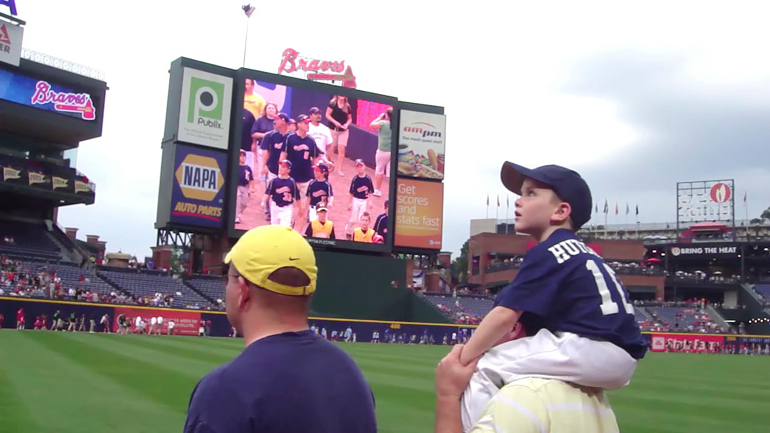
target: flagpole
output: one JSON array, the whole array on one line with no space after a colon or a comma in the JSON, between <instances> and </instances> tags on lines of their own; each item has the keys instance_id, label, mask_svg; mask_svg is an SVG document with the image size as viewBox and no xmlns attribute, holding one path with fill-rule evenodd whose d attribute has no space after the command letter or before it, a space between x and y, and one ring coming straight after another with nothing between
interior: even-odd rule
<instances>
[{"instance_id":1,"label":"flagpole","mask_svg":"<svg viewBox=\"0 0 770 433\"><path fill-rule=\"evenodd\" d=\"M249 31L249 27L250 17L247 16L246 36L245 35L244 45L243 64L242 66L245 67L245 63L247 51L248 35Z\"/></svg>"},{"instance_id":2,"label":"flagpole","mask_svg":"<svg viewBox=\"0 0 770 433\"><path fill-rule=\"evenodd\" d=\"M508 225L507 221L509 212L509 200L507 195L506 197L506 201L507 207L506 205L505 224L505 233L508 234Z\"/></svg>"}]
</instances>

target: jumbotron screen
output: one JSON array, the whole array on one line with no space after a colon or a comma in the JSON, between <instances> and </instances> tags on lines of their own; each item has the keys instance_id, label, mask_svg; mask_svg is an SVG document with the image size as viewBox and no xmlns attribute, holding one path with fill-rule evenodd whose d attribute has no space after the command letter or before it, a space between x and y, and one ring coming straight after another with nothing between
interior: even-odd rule
<instances>
[{"instance_id":1,"label":"jumbotron screen","mask_svg":"<svg viewBox=\"0 0 770 433\"><path fill-rule=\"evenodd\" d=\"M310 242L319 245L351 246L347 242L392 245L392 235L388 233L389 205L395 155L392 150L391 117L395 100L378 102L357 98L359 92L341 89L346 95L328 93L303 86L290 86L263 81L256 77L243 79L243 103L237 162L238 172L232 195L232 228L241 231L268 224L288 226L307 237ZM326 90L331 86L316 86Z\"/></svg>"}]
</instances>

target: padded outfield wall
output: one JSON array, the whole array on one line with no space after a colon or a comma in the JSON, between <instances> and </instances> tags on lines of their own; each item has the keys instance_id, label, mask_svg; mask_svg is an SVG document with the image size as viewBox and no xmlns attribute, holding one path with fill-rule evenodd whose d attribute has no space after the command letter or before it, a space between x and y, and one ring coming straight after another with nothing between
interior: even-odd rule
<instances>
[{"instance_id":1,"label":"padded outfield wall","mask_svg":"<svg viewBox=\"0 0 770 433\"><path fill-rule=\"evenodd\" d=\"M316 251L316 258L319 271L317 290L313 297L311 308L312 314L321 317L372 320L441 323L449 323L445 316L425 300L419 297L407 287L406 274L406 261L389 257L334 252Z\"/></svg>"}]
</instances>

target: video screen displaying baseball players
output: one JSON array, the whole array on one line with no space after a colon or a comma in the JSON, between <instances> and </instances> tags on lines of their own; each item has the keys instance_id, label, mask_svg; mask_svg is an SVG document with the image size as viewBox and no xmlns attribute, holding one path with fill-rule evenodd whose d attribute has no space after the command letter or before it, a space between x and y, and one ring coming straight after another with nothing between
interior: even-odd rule
<instances>
[{"instance_id":1,"label":"video screen displaying baseball players","mask_svg":"<svg viewBox=\"0 0 770 433\"><path fill-rule=\"evenodd\" d=\"M234 225L235 229L246 230L268 224L289 226L308 237L384 244L388 238L389 193L392 137L390 123L393 108L389 105L304 89L245 79L243 118Z\"/></svg>"}]
</instances>

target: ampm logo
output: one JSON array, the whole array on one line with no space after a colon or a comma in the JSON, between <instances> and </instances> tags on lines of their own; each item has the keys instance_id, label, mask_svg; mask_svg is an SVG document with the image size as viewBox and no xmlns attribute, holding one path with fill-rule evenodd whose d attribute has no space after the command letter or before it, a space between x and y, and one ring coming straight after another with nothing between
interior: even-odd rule
<instances>
[{"instance_id":1,"label":"ampm logo","mask_svg":"<svg viewBox=\"0 0 770 433\"><path fill-rule=\"evenodd\" d=\"M415 122L409 125L408 125L403 128L404 133L411 134L415 134L420 136L423 138L441 138L442 134L435 126L429 123L423 122Z\"/></svg>"},{"instance_id":2,"label":"ampm logo","mask_svg":"<svg viewBox=\"0 0 770 433\"><path fill-rule=\"evenodd\" d=\"M186 156L175 172L175 176L178 183L185 198L206 201L213 201L224 184L224 178L217 162L214 158L191 154Z\"/></svg>"},{"instance_id":3,"label":"ampm logo","mask_svg":"<svg viewBox=\"0 0 770 433\"><path fill-rule=\"evenodd\" d=\"M225 87L223 83L203 79L196 77L191 77L190 86L188 113L188 123L193 123L210 128L223 129L223 108Z\"/></svg>"},{"instance_id":4,"label":"ampm logo","mask_svg":"<svg viewBox=\"0 0 770 433\"><path fill-rule=\"evenodd\" d=\"M224 150L228 148L230 121L232 102L233 78L185 67L182 74L181 93L179 112L177 140L185 142Z\"/></svg>"}]
</instances>

